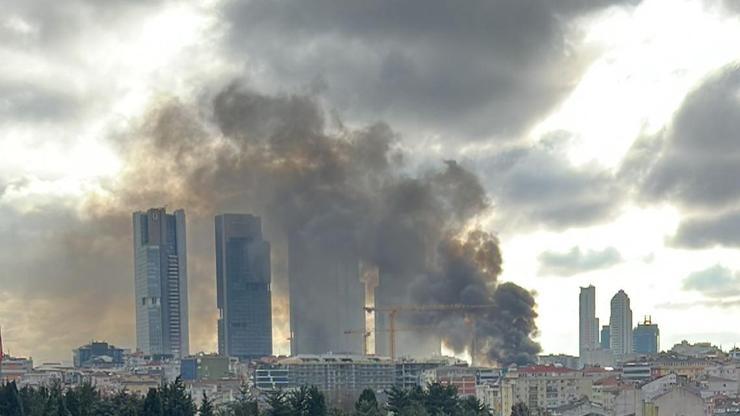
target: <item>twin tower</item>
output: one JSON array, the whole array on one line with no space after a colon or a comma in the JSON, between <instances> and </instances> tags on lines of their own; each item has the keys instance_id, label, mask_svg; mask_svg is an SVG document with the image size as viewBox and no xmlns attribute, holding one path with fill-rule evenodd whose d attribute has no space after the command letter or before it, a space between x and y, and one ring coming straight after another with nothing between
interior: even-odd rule
<instances>
[{"instance_id":1,"label":"twin tower","mask_svg":"<svg viewBox=\"0 0 740 416\"><path fill-rule=\"evenodd\" d=\"M367 300L367 289L360 260L343 244L330 244L310 234L288 235L288 270L290 290L290 340L292 354L311 354L331 352L363 352L366 317L362 308ZM188 288L185 213L179 209L169 215L163 207L133 213L135 273L136 327L137 349L145 354L181 357L189 355L188 332ZM272 355L271 245L263 237L261 219L255 216L244 214L223 214L215 217L215 242L218 321L218 348L220 354L247 359ZM394 299L402 291L392 285L393 280L387 280L377 291L381 299L391 303L400 303L402 299ZM378 353L383 354L387 341L377 339ZM385 326L381 316L375 325Z\"/></svg>"},{"instance_id":2,"label":"twin tower","mask_svg":"<svg viewBox=\"0 0 740 416\"><path fill-rule=\"evenodd\" d=\"M189 335L186 218L183 209L169 215L164 208L154 208L144 212L134 212L133 217L135 273L136 328L137 350L149 355L171 356L179 358L189 355ZM261 218L250 215L224 214L215 217L215 238L218 322L218 348L220 354L243 358L268 356L272 354L271 277L270 244L262 238Z\"/></svg>"}]
</instances>

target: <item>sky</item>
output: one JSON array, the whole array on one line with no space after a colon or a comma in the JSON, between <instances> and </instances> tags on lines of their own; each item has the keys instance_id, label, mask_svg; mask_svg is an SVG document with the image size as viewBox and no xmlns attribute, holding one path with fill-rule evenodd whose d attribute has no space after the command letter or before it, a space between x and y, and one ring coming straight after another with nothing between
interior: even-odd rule
<instances>
[{"instance_id":1,"label":"sky","mask_svg":"<svg viewBox=\"0 0 740 416\"><path fill-rule=\"evenodd\" d=\"M184 175L196 153L189 148L202 136L219 136L210 125L191 121L210 117L209 104L232 85L242 85L266 98L266 106L306 99L317 105L326 131L354 131L379 122L388 127L410 174L451 159L478 175L492 207L470 221L497 236L504 262L500 280L513 282L536 293L538 340L545 353L578 353L578 287L596 285L598 317L607 324L610 297L621 288L630 296L636 322L648 314L660 326L663 349L685 339L731 347L740 340L734 317L740 312L740 77L740 5L732 0L475 0L463 2L428 1L282 0L72 0L65 2L34 0L0 0L0 203L0 320L6 352L45 361L70 360L72 348L100 338L126 348L134 346L133 262L131 248L131 212L152 206L185 207L189 218L191 350L216 350L212 216L214 209L244 210L236 201L216 207L185 189L198 188L197 175ZM176 152L154 158L143 144L164 119L171 123ZM288 353L286 311L281 301L275 303L275 352ZM274 291L283 300L287 281L285 268L274 258ZM174 102L181 111L167 114Z\"/></svg>"}]
</instances>

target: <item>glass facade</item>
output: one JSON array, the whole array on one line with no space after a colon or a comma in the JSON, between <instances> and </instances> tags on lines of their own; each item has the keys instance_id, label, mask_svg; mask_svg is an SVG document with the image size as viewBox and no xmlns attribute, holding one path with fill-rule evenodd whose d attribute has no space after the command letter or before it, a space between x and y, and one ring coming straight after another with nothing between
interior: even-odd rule
<instances>
[{"instance_id":1,"label":"glass facade","mask_svg":"<svg viewBox=\"0 0 740 416\"><path fill-rule=\"evenodd\" d=\"M271 279L270 244L263 239L260 217L244 214L222 214L215 218L217 272L217 302L219 310L218 332L219 346L219 354L247 359L272 355Z\"/></svg>"},{"instance_id":2,"label":"glass facade","mask_svg":"<svg viewBox=\"0 0 740 416\"><path fill-rule=\"evenodd\" d=\"M185 214L183 210L177 210L172 214L167 214L165 208L154 208L144 212L133 213L135 272L135 289L137 349L145 354L160 355L167 355L179 358L188 354L189 346L187 270L185 223Z\"/></svg>"}]
</instances>

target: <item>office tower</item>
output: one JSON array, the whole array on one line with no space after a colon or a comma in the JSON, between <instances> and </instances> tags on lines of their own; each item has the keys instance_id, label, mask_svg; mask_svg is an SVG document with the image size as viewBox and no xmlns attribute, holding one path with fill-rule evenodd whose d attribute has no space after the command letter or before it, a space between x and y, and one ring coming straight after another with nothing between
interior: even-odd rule
<instances>
[{"instance_id":1,"label":"office tower","mask_svg":"<svg viewBox=\"0 0 740 416\"><path fill-rule=\"evenodd\" d=\"M622 289L611 299L610 334L610 350L617 356L621 356L631 353L633 349L632 336L632 312L630 306L630 299Z\"/></svg>"},{"instance_id":2,"label":"office tower","mask_svg":"<svg viewBox=\"0 0 740 416\"><path fill-rule=\"evenodd\" d=\"M135 272L136 333L138 350L146 354L180 357L188 355L189 345L188 318L188 299L185 212L177 209L173 214L167 214L165 208L152 208L145 212L137 212L133 213Z\"/></svg>"},{"instance_id":3,"label":"office tower","mask_svg":"<svg viewBox=\"0 0 740 416\"><path fill-rule=\"evenodd\" d=\"M595 315L595 287L591 285L589 287L581 287L579 301L579 354L582 359L586 359L588 352L598 349L599 345L599 322Z\"/></svg>"},{"instance_id":4,"label":"office tower","mask_svg":"<svg viewBox=\"0 0 740 416\"><path fill-rule=\"evenodd\" d=\"M650 317L646 317L643 323L638 323L638 326L633 330L634 352L644 354L656 354L660 351L659 338L659 329L657 324L653 324Z\"/></svg>"},{"instance_id":5,"label":"office tower","mask_svg":"<svg viewBox=\"0 0 740 416\"><path fill-rule=\"evenodd\" d=\"M243 214L223 214L215 217L216 262L217 286L217 305L219 310L218 331L218 340L219 354L247 359L272 355L271 277L270 244L263 239L261 221L259 217Z\"/></svg>"},{"instance_id":6,"label":"office tower","mask_svg":"<svg viewBox=\"0 0 740 416\"><path fill-rule=\"evenodd\" d=\"M610 329L609 325L603 325L601 329L601 336L600 345L602 349L606 350L610 349Z\"/></svg>"},{"instance_id":7,"label":"office tower","mask_svg":"<svg viewBox=\"0 0 740 416\"><path fill-rule=\"evenodd\" d=\"M292 235L289 242L290 325L291 329L291 351L292 355L303 354L321 354L329 352L362 354L364 338L362 334L365 330L365 313L363 309L364 303L365 286L360 277L360 261L350 250L340 245L327 247L330 243L316 236Z\"/></svg>"}]
</instances>

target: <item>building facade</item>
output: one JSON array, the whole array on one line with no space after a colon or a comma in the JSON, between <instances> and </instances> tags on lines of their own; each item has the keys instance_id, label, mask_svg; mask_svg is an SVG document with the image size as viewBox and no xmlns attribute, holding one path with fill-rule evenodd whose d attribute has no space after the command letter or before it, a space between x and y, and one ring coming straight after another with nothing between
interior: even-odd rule
<instances>
[{"instance_id":1,"label":"building facade","mask_svg":"<svg viewBox=\"0 0 740 416\"><path fill-rule=\"evenodd\" d=\"M599 321L595 314L595 287L591 285L587 287L581 287L579 299L579 354L580 362L582 366L593 364L593 354L599 347Z\"/></svg>"},{"instance_id":2,"label":"building facade","mask_svg":"<svg viewBox=\"0 0 740 416\"><path fill-rule=\"evenodd\" d=\"M105 342L90 342L92 343L79 347L73 351L73 359L74 367L78 368L85 367L115 367L124 365L124 350L116 347Z\"/></svg>"},{"instance_id":3,"label":"building facade","mask_svg":"<svg viewBox=\"0 0 740 416\"><path fill-rule=\"evenodd\" d=\"M186 223L184 210L177 210L172 214L167 214L165 208L152 208L145 212L135 212L133 216L135 271L135 288L137 349L146 354L170 355L178 358L187 355L189 350L189 335L186 237Z\"/></svg>"},{"instance_id":4,"label":"building facade","mask_svg":"<svg viewBox=\"0 0 740 416\"><path fill-rule=\"evenodd\" d=\"M592 382L591 378L584 376L583 372L554 366L532 366L509 371L504 378L501 387L501 395L503 415L507 416L511 415L512 406L518 403L524 403L530 409L551 410L579 400L585 397L590 400L592 395Z\"/></svg>"},{"instance_id":5,"label":"building facade","mask_svg":"<svg viewBox=\"0 0 740 416\"><path fill-rule=\"evenodd\" d=\"M365 330L365 286L360 277L360 260L347 248L334 247L326 248L327 242L316 236L293 235L289 242L289 265L291 348L291 355L336 353L349 354L362 354L365 341L362 334Z\"/></svg>"},{"instance_id":6,"label":"building facade","mask_svg":"<svg viewBox=\"0 0 740 416\"><path fill-rule=\"evenodd\" d=\"M632 311L630 305L630 300L625 291L621 290L611 298L610 333L610 350L617 356L623 356L633 352Z\"/></svg>"},{"instance_id":7,"label":"building facade","mask_svg":"<svg viewBox=\"0 0 740 416\"><path fill-rule=\"evenodd\" d=\"M607 350L610 349L610 329L609 325L603 325L601 328L600 339L600 343L601 349Z\"/></svg>"},{"instance_id":8,"label":"building facade","mask_svg":"<svg viewBox=\"0 0 740 416\"><path fill-rule=\"evenodd\" d=\"M246 359L272 356L271 273L270 244L263 239L261 218L245 214L223 214L215 217L215 236L217 291L217 305L219 310L218 331L218 354Z\"/></svg>"},{"instance_id":9,"label":"building facade","mask_svg":"<svg viewBox=\"0 0 740 416\"><path fill-rule=\"evenodd\" d=\"M653 324L649 318L646 318L643 323L638 323L638 326L634 328L633 334L634 348L634 353L649 354L657 354L660 350L660 336L659 329L657 324Z\"/></svg>"}]
</instances>

